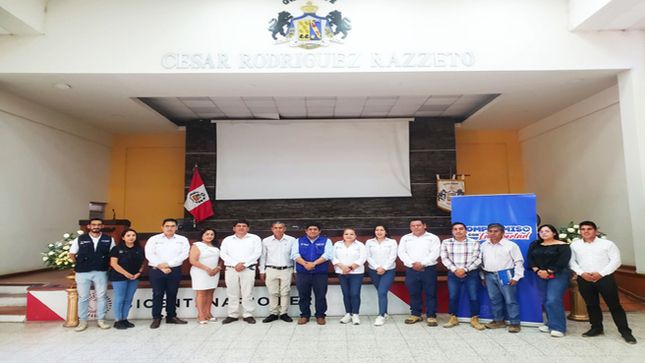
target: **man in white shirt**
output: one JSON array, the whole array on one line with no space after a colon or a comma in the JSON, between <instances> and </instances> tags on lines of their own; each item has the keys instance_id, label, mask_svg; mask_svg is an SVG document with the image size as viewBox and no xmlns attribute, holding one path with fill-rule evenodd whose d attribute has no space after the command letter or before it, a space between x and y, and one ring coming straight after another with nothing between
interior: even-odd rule
<instances>
[{"instance_id":1,"label":"man in white shirt","mask_svg":"<svg viewBox=\"0 0 645 363\"><path fill-rule=\"evenodd\" d=\"M489 239L483 242L481 246L483 278L482 282L487 288L493 314L493 320L484 326L489 329L493 329L507 327L504 318L504 305L511 323L507 332L514 333L520 332L520 309L517 300L517 284L524 274L524 259L518 245L504 237L504 226L498 223L488 224L488 231Z\"/></svg>"},{"instance_id":2,"label":"man in white shirt","mask_svg":"<svg viewBox=\"0 0 645 363\"><path fill-rule=\"evenodd\" d=\"M262 251L262 244L259 236L248 233L249 229L249 223L245 220L237 220L233 226L234 235L226 237L222 242L220 250L220 256L226 267L225 280L227 288L228 304L228 317L222 321L223 325L239 320L239 315L240 299L242 300L243 320L251 325L256 323L253 315L255 304L252 292L255 282L255 268Z\"/></svg>"},{"instance_id":3,"label":"man in white shirt","mask_svg":"<svg viewBox=\"0 0 645 363\"><path fill-rule=\"evenodd\" d=\"M69 250L70 254L70 258L75 264L75 280L77 284L79 325L74 330L78 332L83 331L87 328L90 290L92 283L94 284L95 293L97 301L97 309L96 313L98 320L98 326L102 329L109 329L110 325L105 321L105 317L107 310L107 287L108 289L107 271L110 263L109 252L115 245L113 238L101 232L103 225L102 219L98 218L93 218L87 226L89 233L84 234L73 240Z\"/></svg>"},{"instance_id":4,"label":"man in white shirt","mask_svg":"<svg viewBox=\"0 0 645 363\"><path fill-rule=\"evenodd\" d=\"M286 228L285 224L281 222L275 222L272 227L272 235L262 240L262 252L259 265L260 273L260 277L265 283L267 287L269 295L269 303L270 315L261 322L268 323L280 319L286 322L293 322L293 319L288 315L288 311L290 300L290 292L293 275L293 261L290 257L294 238L285 234Z\"/></svg>"},{"instance_id":5,"label":"man in white shirt","mask_svg":"<svg viewBox=\"0 0 645 363\"><path fill-rule=\"evenodd\" d=\"M415 219L410 222L410 229L412 233L407 234L402 237L399 244L398 255L406 267L406 272L405 283L410 295L410 302L411 316L405 320L405 324L413 324L422 320L421 315L423 304L422 293L425 293L425 300L427 320L427 326L437 326L436 313L438 309L437 296L437 273L436 266L440 253L441 242L437 236L426 231L426 225L421 219Z\"/></svg>"},{"instance_id":6,"label":"man in white shirt","mask_svg":"<svg viewBox=\"0 0 645 363\"><path fill-rule=\"evenodd\" d=\"M577 279L579 290L587 306L591 329L581 336L590 337L604 335L603 316L600 306L599 298L600 294L610 310L613 320L624 340L630 344L636 344L636 340L633 336L628 325L626 314L620 303L617 285L612 273L621 265L621 259L620 252L615 244L609 240L597 238L597 225L591 221L584 221L579 224L579 230L584 240L576 240L570 245L572 254L570 264L571 269L578 275Z\"/></svg>"},{"instance_id":7,"label":"man in white shirt","mask_svg":"<svg viewBox=\"0 0 645 363\"><path fill-rule=\"evenodd\" d=\"M149 238L145 246L145 255L150 267L149 274L149 281L152 286L153 298L152 314L153 320L149 328L154 329L159 328L162 317L161 313L165 294L166 298L166 324L186 324L187 322L178 318L176 312L176 305L177 295L182 275L181 269L182 263L189 257L190 245L187 238L176 234L177 228L177 220L170 218L166 218L162 224L162 229L163 233L155 235Z\"/></svg>"}]
</instances>

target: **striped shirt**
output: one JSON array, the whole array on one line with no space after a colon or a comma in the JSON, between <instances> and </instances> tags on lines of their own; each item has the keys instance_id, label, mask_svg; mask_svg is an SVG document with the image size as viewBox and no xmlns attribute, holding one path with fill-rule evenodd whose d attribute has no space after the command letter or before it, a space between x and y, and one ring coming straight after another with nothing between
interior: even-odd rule
<instances>
[{"instance_id":1,"label":"striped shirt","mask_svg":"<svg viewBox=\"0 0 645 363\"><path fill-rule=\"evenodd\" d=\"M458 269L463 269L467 272L478 269L482 262L480 250L480 242L466 238L468 239L461 242L457 241L453 238L443 240L441 247L441 256L442 262L446 268L453 272Z\"/></svg>"}]
</instances>

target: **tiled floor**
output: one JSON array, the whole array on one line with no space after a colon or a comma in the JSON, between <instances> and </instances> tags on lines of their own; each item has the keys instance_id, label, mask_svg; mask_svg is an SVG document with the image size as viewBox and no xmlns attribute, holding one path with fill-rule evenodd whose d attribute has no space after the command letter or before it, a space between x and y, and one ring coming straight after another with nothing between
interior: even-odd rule
<instances>
[{"instance_id":1,"label":"tiled floor","mask_svg":"<svg viewBox=\"0 0 645 363\"><path fill-rule=\"evenodd\" d=\"M582 338L581 334L588 329L588 323L568 321L568 334L562 338L552 338L534 328L524 327L520 334L511 334L501 329L496 330L476 331L463 323L456 328L428 327L422 324L408 325L403 324L404 316L396 316L383 327L373 327L373 316L362 316L363 324L358 326L339 324L339 318L329 318L326 326L320 326L312 322L303 326L278 321L268 324L249 325L241 321L226 326L216 322L201 326L191 319L187 325L163 325L157 330L148 329L149 320L133 321L137 327L123 331L112 329L102 332L93 322L85 332L77 333L56 323L0 323L0 362L209 362L296 362L300 363L317 362L440 362L543 363L547 362L586 363L613 362L628 363L645 362L645 312L628 313L628 319L639 344L629 346L620 337L607 313L604 337ZM447 320L447 316L439 315L441 325Z\"/></svg>"}]
</instances>

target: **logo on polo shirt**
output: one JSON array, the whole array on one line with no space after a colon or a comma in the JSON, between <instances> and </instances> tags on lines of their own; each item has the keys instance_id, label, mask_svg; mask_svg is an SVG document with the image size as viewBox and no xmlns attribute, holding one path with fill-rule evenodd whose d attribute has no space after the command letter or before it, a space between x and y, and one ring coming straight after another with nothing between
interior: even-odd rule
<instances>
[{"instance_id":1,"label":"logo on polo shirt","mask_svg":"<svg viewBox=\"0 0 645 363\"><path fill-rule=\"evenodd\" d=\"M328 46L331 42L342 43L352 28L350 19L343 17L341 12L337 10L330 11L325 17L316 14L319 8L308 1L306 5L301 7L304 15L294 18L292 14L286 11L279 12L277 17L270 21L268 29L276 44L288 42L291 47L298 47L306 49L314 49L323 46ZM284 5L296 0L283 0ZM333 4L337 0L326 0Z\"/></svg>"},{"instance_id":2,"label":"logo on polo shirt","mask_svg":"<svg viewBox=\"0 0 645 363\"><path fill-rule=\"evenodd\" d=\"M529 240L531 235L533 231L533 227L526 225L505 225L504 238L511 240ZM482 241L489 238L487 231L488 227L487 225L478 225L474 226L467 226L467 237L478 241Z\"/></svg>"}]
</instances>

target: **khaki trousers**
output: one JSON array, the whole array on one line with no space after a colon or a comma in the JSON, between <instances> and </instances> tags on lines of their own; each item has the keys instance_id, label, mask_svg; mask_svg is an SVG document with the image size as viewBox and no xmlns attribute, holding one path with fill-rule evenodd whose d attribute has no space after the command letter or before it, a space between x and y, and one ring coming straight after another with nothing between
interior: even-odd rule
<instances>
[{"instance_id":1,"label":"khaki trousers","mask_svg":"<svg viewBox=\"0 0 645 363\"><path fill-rule=\"evenodd\" d=\"M268 267L266 270L266 284L269 295L269 302L270 314L277 315L287 314L290 303L290 292L293 273L293 268L289 268L282 270L273 269ZM281 302L280 309L278 309L279 301Z\"/></svg>"},{"instance_id":2,"label":"khaki trousers","mask_svg":"<svg viewBox=\"0 0 645 363\"><path fill-rule=\"evenodd\" d=\"M253 316L255 306L255 302L252 293L255 282L255 271L248 268L238 272L232 267L226 267L225 280L227 288L228 304L228 317L239 318L239 312L240 298L243 311L242 315L244 318Z\"/></svg>"}]
</instances>

